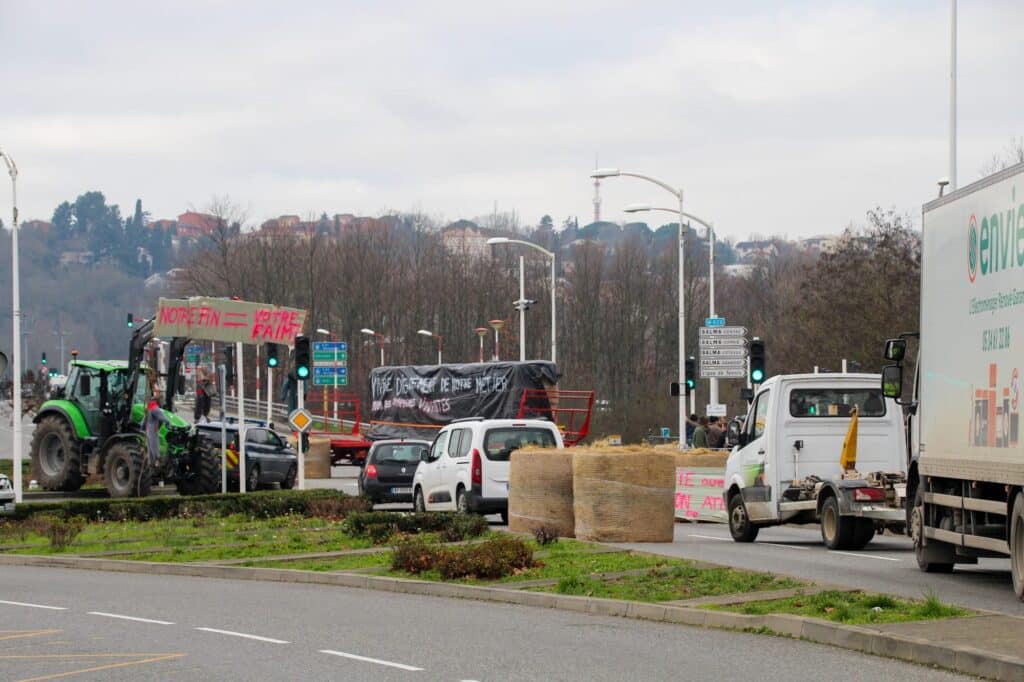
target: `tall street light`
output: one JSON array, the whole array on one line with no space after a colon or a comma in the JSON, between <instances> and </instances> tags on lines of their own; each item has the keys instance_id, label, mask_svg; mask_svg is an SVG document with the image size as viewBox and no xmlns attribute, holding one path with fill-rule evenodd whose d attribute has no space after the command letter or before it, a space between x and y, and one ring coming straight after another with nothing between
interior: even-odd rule
<instances>
[{"instance_id":1,"label":"tall street light","mask_svg":"<svg viewBox=\"0 0 1024 682\"><path fill-rule=\"evenodd\" d=\"M500 361L500 342L499 333L504 325L504 320L496 319L489 322L490 327L494 330L495 336L495 350L494 361Z\"/></svg>"},{"instance_id":2,"label":"tall street light","mask_svg":"<svg viewBox=\"0 0 1024 682\"><path fill-rule=\"evenodd\" d=\"M13 370L13 473L16 503L22 503L22 444L21 325L19 261L18 234L18 212L16 202L16 184L18 172L16 164L8 154L0 150L0 157L5 161L11 180L12 192L12 277Z\"/></svg>"},{"instance_id":3,"label":"tall street light","mask_svg":"<svg viewBox=\"0 0 1024 682\"><path fill-rule=\"evenodd\" d=\"M384 358L384 335L368 328L364 328L360 330L362 333L376 337L378 341L380 350L380 366L384 366L385 363Z\"/></svg>"},{"instance_id":4,"label":"tall street light","mask_svg":"<svg viewBox=\"0 0 1024 682\"><path fill-rule=\"evenodd\" d=\"M683 220L685 216L683 209L683 189L673 187L668 183L644 174L622 171L616 168L606 168L593 171L589 176L595 179L623 176L638 178L655 184L669 192L678 199L679 228L678 233L678 347L679 352L678 363L678 381L681 388L685 385L685 329L684 306L685 300L684 279L685 249ZM679 449L686 448L685 434L686 430L686 400L685 391L680 390L678 410L679 434Z\"/></svg>"},{"instance_id":5,"label":"tall street light","mask_svg":"<svg viewBox=\"0 0 1024 682\"><path fill-rule=\"evenodd\" d=\"M516 244L529 247L539 251L551 259L551 362L556 364L556 351L557 347L556 338L556 260L555 253L531 242L501 237L497 237L486 240L488 245L509 244ZM522 270L520 284L521 285L520 296L521 301L525 298L523 294Z\"/></svg>"},{"instance_id":6,"label":"tall street light","mask_svg":"<svg viewBox=\"0 0 1024 682\"><path fill-rule=\"evenodd\" d=\"M424 329L420 329L417 333L428 337L437 338L437 349L438 365L442 365L442 336L440 335Z\"/></svg>"},{"instance_id":7,"label":"tall street light","mask_svg":"<svg viewBox=\"0 0 1024 682\"><path fill-rule=\"evenodd\" d=\"M479 327L474 330L475 334L479 337L479 362L482 363L484 362L484 342L485 338L489 333L487 327Z\"/></svg>"},{"instance_id":8,"label":"tall street light","mask_svg":"<svg viewBox=\"0 0 1024 682\"><path fill-rule=\"evenodd\" d=\"M716 317L715 308L715 291L714 287L715 277L715 261L714 257L715 235L713 224L689 213L681 212L684 217L705 227L707 231L709 246L709 317ZM676 209L660 207L654 207L648 204L638 204L630 204L624 208L624 212L631 213L650 211L661 211L677 214ZM709 378L709 404L718 405L719 387L717 378Z\"/></svg>"}]
</instances>

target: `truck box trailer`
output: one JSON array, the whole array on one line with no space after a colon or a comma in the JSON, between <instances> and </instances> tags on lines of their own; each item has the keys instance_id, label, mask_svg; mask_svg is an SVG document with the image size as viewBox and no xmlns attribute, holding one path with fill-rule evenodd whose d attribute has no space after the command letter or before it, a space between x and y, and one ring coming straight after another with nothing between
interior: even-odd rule
<instances>
[{"instance_id":1,"label":"truck box trailer","mask_svg":"<svg viewBox=\"0 0 1024 682\"><path fill-rule=\"evenodd\" d=\"M1017 164L924 205L920 329L887 342L884 356L895 364L883 368L882 387L886 396L901 397L907 338L919 336L920 342L911 398L906 401L911 455L909 527L920 569L931 572L950 572L956 563L976 563L980 557L1010 557L1013 586L1017 596L1024 600L1024 447L1021 431L1021 371L1024 359L1024 164Z\"/></svg>"}]
</instances>

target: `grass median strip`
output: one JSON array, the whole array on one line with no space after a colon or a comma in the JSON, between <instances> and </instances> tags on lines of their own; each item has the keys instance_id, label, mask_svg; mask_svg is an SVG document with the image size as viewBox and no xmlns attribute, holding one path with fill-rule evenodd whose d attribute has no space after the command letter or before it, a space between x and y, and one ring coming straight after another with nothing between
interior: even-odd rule
<instances>
[{"instance_id":1,"label":"grass median strip","mask_svg":"<svg viewBox=\"0 0 1024 682\"><path fill-rule=\"evenodd\" d=\"M889 595L829 590L809 595L796 595L782 599L753 602L740 605L707 605L701 608L729 611L748 615L789 614L812 617L852 625L882 624L921 620L952 618L969 615L969 610L943 603L933 594L926 594L922 600L913 600L894 597Z\"/></svg>"}]
</instances>

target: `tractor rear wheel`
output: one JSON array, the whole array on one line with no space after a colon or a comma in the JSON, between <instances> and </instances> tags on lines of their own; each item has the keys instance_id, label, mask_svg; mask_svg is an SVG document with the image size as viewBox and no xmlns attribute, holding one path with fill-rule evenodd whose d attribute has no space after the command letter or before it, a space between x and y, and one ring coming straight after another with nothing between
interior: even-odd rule
<instances>
[{"instance_id":1,"label":"tractor rear wheel","mask_svg":"<svg viewBox=\"0 0 1024 682\"><path fill-rule=\"evenodd\" d=\"M151 486L151 475L149 469L146 465L146 453L141 445L128 441L113 444L107 451L104 466L104 480L106 489L112 498L120 498L136 496L144 497L149 495Z\"/></svg>"},{"instance_id":2,"label":"tractor rear wheel","mask_svg":"<svg viewBox=\"0 0 1024 682\"><path fill-rule=\"evenodd\" d=\"M221 459L213 444L202 438L198 438L196 445L196 452L186 456L191 458L191 465L180 473L176 485L178 492L183 495L200 495L217 493L221 491Z\"/></svg>"},{"instance_id":3,"label":"tractor rear wheel","mask_svg":"<svg viewBox=\"0 0 1024 682\"><path fill-rule=\"evenodd\" d=\"M46 491L74 491L79 489L86 479L81 470L81 444L68 421L60 416L52 414L43 418L35 428L31 446L31 456L33 476Z\"/></svg>"}]
</instances>

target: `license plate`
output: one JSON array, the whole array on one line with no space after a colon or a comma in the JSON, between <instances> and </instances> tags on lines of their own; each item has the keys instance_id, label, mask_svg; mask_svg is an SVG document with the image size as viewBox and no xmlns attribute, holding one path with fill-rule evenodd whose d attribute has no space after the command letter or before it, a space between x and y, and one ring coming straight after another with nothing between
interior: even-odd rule
<instances>
[{"instance_id":1,"label":"license plate","mask_svg":"<svg viewBox=\"0 0 1024 682\"><path fill-rule=\"evenodd\" d=\"M395 487L391 489L391 494L412 494L412 487Z\"/></svg>"}]
</instances>

